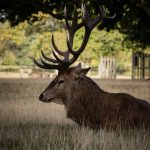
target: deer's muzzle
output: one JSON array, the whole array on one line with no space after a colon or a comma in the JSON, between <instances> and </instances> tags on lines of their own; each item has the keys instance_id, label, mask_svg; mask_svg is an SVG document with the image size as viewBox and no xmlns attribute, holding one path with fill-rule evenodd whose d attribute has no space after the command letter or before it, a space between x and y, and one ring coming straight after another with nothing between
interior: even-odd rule
<instances>
[{"instance_id":1,"label":"deer's muzzle","mask_svg":"<svg viewBox=\"0 0 150 150\"><path fill-rule=\"evenodd\" d=\"M41 93L39 97L40 102L41 101L44 101L45 99L45 97L43 93Z\"/></svg>"}]
</instances>

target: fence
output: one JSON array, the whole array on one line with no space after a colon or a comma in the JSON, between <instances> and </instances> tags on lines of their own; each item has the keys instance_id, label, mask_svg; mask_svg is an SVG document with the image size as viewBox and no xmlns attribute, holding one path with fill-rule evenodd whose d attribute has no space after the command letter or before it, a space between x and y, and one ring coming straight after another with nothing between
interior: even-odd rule
<instances>
[{"instance_id":1,"label":"fence","mask_svg":"<svg viewBox=\"0 0 150 150\"><path fill-rule=\"evenodd\" d=\"M138 53L133 53L132 56L132 79L150 79L150 54Z\"/></svg>"},{"instance_id":2,"label":"fence","mask_svg":"<svg viewBox=\"0 0 150 150\"><path fill-rule=\"evenodd\" d=\"M98 71L98 76L101 78L112 78L110 79L115 78L116 78L116 62L115 58L111 57L101 57Z\"/></svg>"},{"instance_id":3,"label":"fence","mask_svg":"<svg viewBox=\"0 0 150 150\"><path fill-rule=\"evenodd\" d=\"M50 78L54 77L57 73L56 71L47 71L43 70L43 71L37 67L31 68L33 67L21 66L4 66L0 65L0 78Z\"/></svg>"}]
</instances>

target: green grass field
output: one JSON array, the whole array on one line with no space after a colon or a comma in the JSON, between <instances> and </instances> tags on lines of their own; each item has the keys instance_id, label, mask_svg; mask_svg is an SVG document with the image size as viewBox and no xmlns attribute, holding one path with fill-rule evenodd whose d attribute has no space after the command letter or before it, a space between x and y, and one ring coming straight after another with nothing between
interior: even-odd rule
<instances>
[{"instance_id":1,"label":"green grass field","mask_svg":"<svg viewBox=\"0 0 150 150\"><path fill-rule=\"evenodd\" d=\"M51 81L47 79L0 79L0 150L150 150L150 130L130 130L126 131L110 132L103 130L95 131L84 127L80 127L72 121L66 118L65 114L64 107L56 104L50 103L43 103L37 100L40 93L48 84ZM138 81L118 80L114 81L110 80L96 80L100 87L108 91L113 92L126 92L143 99L150 100L150 81Z\"/></svg>"}]
</instances>

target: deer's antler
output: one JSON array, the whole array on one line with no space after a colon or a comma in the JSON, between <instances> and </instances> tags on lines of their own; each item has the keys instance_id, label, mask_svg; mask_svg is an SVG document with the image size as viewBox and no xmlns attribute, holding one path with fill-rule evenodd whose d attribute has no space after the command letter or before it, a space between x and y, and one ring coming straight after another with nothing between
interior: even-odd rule
<instances>
[{"instance_id":1,"label":"deer's antler","mask_svg":"<svg viewBox=\"0 0 150 150\"><path fill-rule=\"evenodd\" d=\"M41 63L40 63L34 59L35 64L39 66L40 68L49 69L56 69L60 71L68 69L70 65L74 63L78 58L81 53L82 53L86 46L90 36L90 34L93 29L99 22L103 20L103 18L107 18L106 13L103 7L100 6L99 12L99 16L95 18L94 19L90 18L90 14L86 8L86 5L82 5L82 20L79 24L78 21L78 14L76 8L74 9L74 13L72 23L70 24L68 20L67 11L66 6L64 10L65 22L65 27L67 31L67 48L69 48L65 51L62 51L58 49L56 45L54 40L54 36L52 34L52 45L53 51L52 53L55 59L53 59L48 57L41 51L42 56L46 61L44 61L41 57L40 59ZM85 32L83 40L81 45L78 50L73 50L73 44L74 36L77 30L78 30L82 27L86 28L85 29ZM64 59L60 59L59 55L63 56ZM72 58L69 57L71 53L72 57ZM50 63L45 62L47 61L50 62ZM109 18L113 18L114 17L109 17Z\"/></svg>"}]
</instances>

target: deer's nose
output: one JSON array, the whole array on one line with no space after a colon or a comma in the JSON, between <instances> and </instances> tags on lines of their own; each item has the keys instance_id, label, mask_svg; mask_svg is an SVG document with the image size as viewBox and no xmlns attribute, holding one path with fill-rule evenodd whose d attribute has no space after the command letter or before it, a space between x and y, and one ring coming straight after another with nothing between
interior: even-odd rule
<instances>
[{"instance_id":1,"label":"deer's nose","mask_svg":"<svg viewBox=\"0 0 150 150\"><path fill-rule=\"evenodd\" d=\"M44 94L42 92L39 97L39 100L42 101L44 100Z\"/></svg>"}]
</instances>

